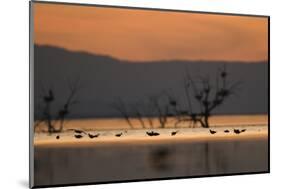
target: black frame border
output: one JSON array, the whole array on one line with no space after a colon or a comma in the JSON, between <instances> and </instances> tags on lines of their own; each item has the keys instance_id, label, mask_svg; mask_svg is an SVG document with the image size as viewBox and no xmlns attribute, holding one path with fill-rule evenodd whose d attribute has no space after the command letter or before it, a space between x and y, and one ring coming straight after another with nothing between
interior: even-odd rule
<instances>
[{"instance_id":1,"label":"black frame border","mask_svg":"<svg viewBox=\"0 0 281 189\"><path fill-rule=\"evenodd\" d=\"M173 9L156 8L138 7L131 6L111 5L94 4L86 3L76 3L62 2L50 1L31 0L29 3L29 128L29 188L41 188L58 187L77 186L90 185L105 184L122 183L126 183L146 181L152 181L173 180L178 179L201 178L219 177L228 176L250 175L255 174L263 174L270 173L270 125L270 16L268 15L243 14L239 13L210 12L206 11L181 10ZM235 173L225 174L203 175L192 176L170 177L159 178L139 179L135 179L115 181L94 182L78 183L63 184L47 185L32 185L35 183L31 183L32 177L34 173L31 174L31 169L34 167L31 167L32 161L34 161L33 157L31 157L31 152L33 152L33 135L31 132L32 126L31 113L32 107L31 109L32 93L31 95L33 85L31 84L33 77L32 77L34 73L31 73L31 66L35 63L31 61L31 55L33 55L32 46L34 45L34 41L32 41L34 33L33 32L33 25L31 24L31 20L33 15L31 11L33 3L48 4L78 6L98 7L103 8L114 8L134 10L159 11L172 12L185 13L208 14L216 15L233 16L256 17L263 18L267 18L268 28L268 76L268 138L268 170L263 171L259 172L249 172Z\"/></svg>"}]
</instances>

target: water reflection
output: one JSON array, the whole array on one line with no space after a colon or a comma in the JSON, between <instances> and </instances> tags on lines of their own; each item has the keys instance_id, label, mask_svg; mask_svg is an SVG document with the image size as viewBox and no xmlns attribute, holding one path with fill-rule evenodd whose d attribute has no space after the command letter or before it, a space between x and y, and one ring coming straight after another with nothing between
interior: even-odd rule
<instances>
[{"instance_id":1,"label":"water reflection","mask_svg":"<svg viewBox=\"0 0 281 189\"><path fill-rule=\"evenodd\" d=\"M96 146L73 147L41 147L35 148L35 185L69 184L78 183L110 181L137 179L159 178L188 176L237 173L250 172L259 172L268 170L268 146L266 138L258 140L239 140L217 141L201 141L184 143L158 144L116 144Z\"/></svg>"}]
</instances>

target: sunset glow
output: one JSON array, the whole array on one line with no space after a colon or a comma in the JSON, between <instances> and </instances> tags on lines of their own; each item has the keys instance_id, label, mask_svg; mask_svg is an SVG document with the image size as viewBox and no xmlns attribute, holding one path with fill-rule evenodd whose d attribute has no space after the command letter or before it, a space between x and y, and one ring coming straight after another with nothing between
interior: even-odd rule
<instances>
[{"instance_id":1,"label":"sunset glow","mask_svg":"<svg viewBox=\"0 0 281 189\"><path fill-rule=\"evenodd\" d=\"M138 61L165 60L177 59L178 60L206 60L249 61L262 61L268 59L268 19L265 17L254 17L221 15L190 13L159 11L98 7L35 3L34 8L34 29L35 43L57 46L72 50L86 51L91 53L107 55L125 60Z\"/></svg>"}]
</instances>

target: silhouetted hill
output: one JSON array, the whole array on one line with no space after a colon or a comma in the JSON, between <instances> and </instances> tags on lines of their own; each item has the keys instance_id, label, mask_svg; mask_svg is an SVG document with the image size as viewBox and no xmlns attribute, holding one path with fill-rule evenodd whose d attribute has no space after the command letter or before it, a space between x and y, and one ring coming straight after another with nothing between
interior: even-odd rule
<instances>
[{"instance_id":1,"label":"silhouetted hill","mask_svg":"<svg viewBox=\"0 0 281 189\"><path fill-rule=\"evenodd\" d=\"M50 46L41 46L35 45L34 51L35 89L35 112L38 112L39 96L41 91L50 87L54 90L56 101L55 106L59 106L64 102L68 91L67 86L68 81L80 77L83 88L79 91L78 102L72 112L72 117L98 117L119 116L119 112L112 108L112 104L118 97L122 97L127 103L135 103L135 101L145 99L149 96L157 94L164 90L172 90L175 96L180 97L183 104L183 76L186 69L192 76L207 75L214 79L218 68L221 68L225 62L232 81L238 80L243 82L241 89L238 93L238 97L234 97L228 100L216 113L221 114L244 114L267 113L268 101L268 64L263 62L255 63L227 62L187 61L161 61L141 63L137 62L122 61L111 57L92 54L84 52L76 52Z\"/></svg>"}]
</instances>

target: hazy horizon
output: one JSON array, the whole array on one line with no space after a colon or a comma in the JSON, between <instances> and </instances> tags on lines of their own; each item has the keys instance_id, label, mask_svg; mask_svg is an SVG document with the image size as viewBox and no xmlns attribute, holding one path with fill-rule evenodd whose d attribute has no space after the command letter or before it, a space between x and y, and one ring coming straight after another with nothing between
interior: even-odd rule
<instances>
[{"instance_id":1,"label":"hazy horizon","mask_svg":"<svg viewBox=\"0 0 281 189\"><path fill-rule=\"evenodd\" d=\"M121 60L137 61L178 60L204 60L215 61L219 60L228 61L261 61L268 60L268 18L264 17L255 17L232 15L222 15L198 13L148 10L130 9L105 7L85 6L79 6L63 4L47 4L36 2L34 4L34 25L35 43L42 45L52 45L61 47L75 51L82 51L115 57Z\"/></svg>"},{"instance_id":2,"label":"hazy horizon","mask_svg":"<svg viewBox=\"0 0 281 189\"><path fill-rule=\"evenodd\" d=\"M41 47L54 48L58 49L72 53L78 53L91 55L96 56L106 57L118 60L119 61L122 63L137 63L135 64L142 63L160 63L160 62L164 63L172 61L175 62L208 62L213 63L211 62L222 63L246 63L244 64L251 63L269 63L267 59L263 60L250 61L240 60L219 60L221 59L215 60L195 59L169 59L149 60L139 61L141 60L131 60L121 59L117 57L107 54L99 54L97 53L84 50L77 50L69 49L65 47L53 45L45 44L40 44L36 43L35 42L34 47Z\"/></svg>"}]
</instances>

